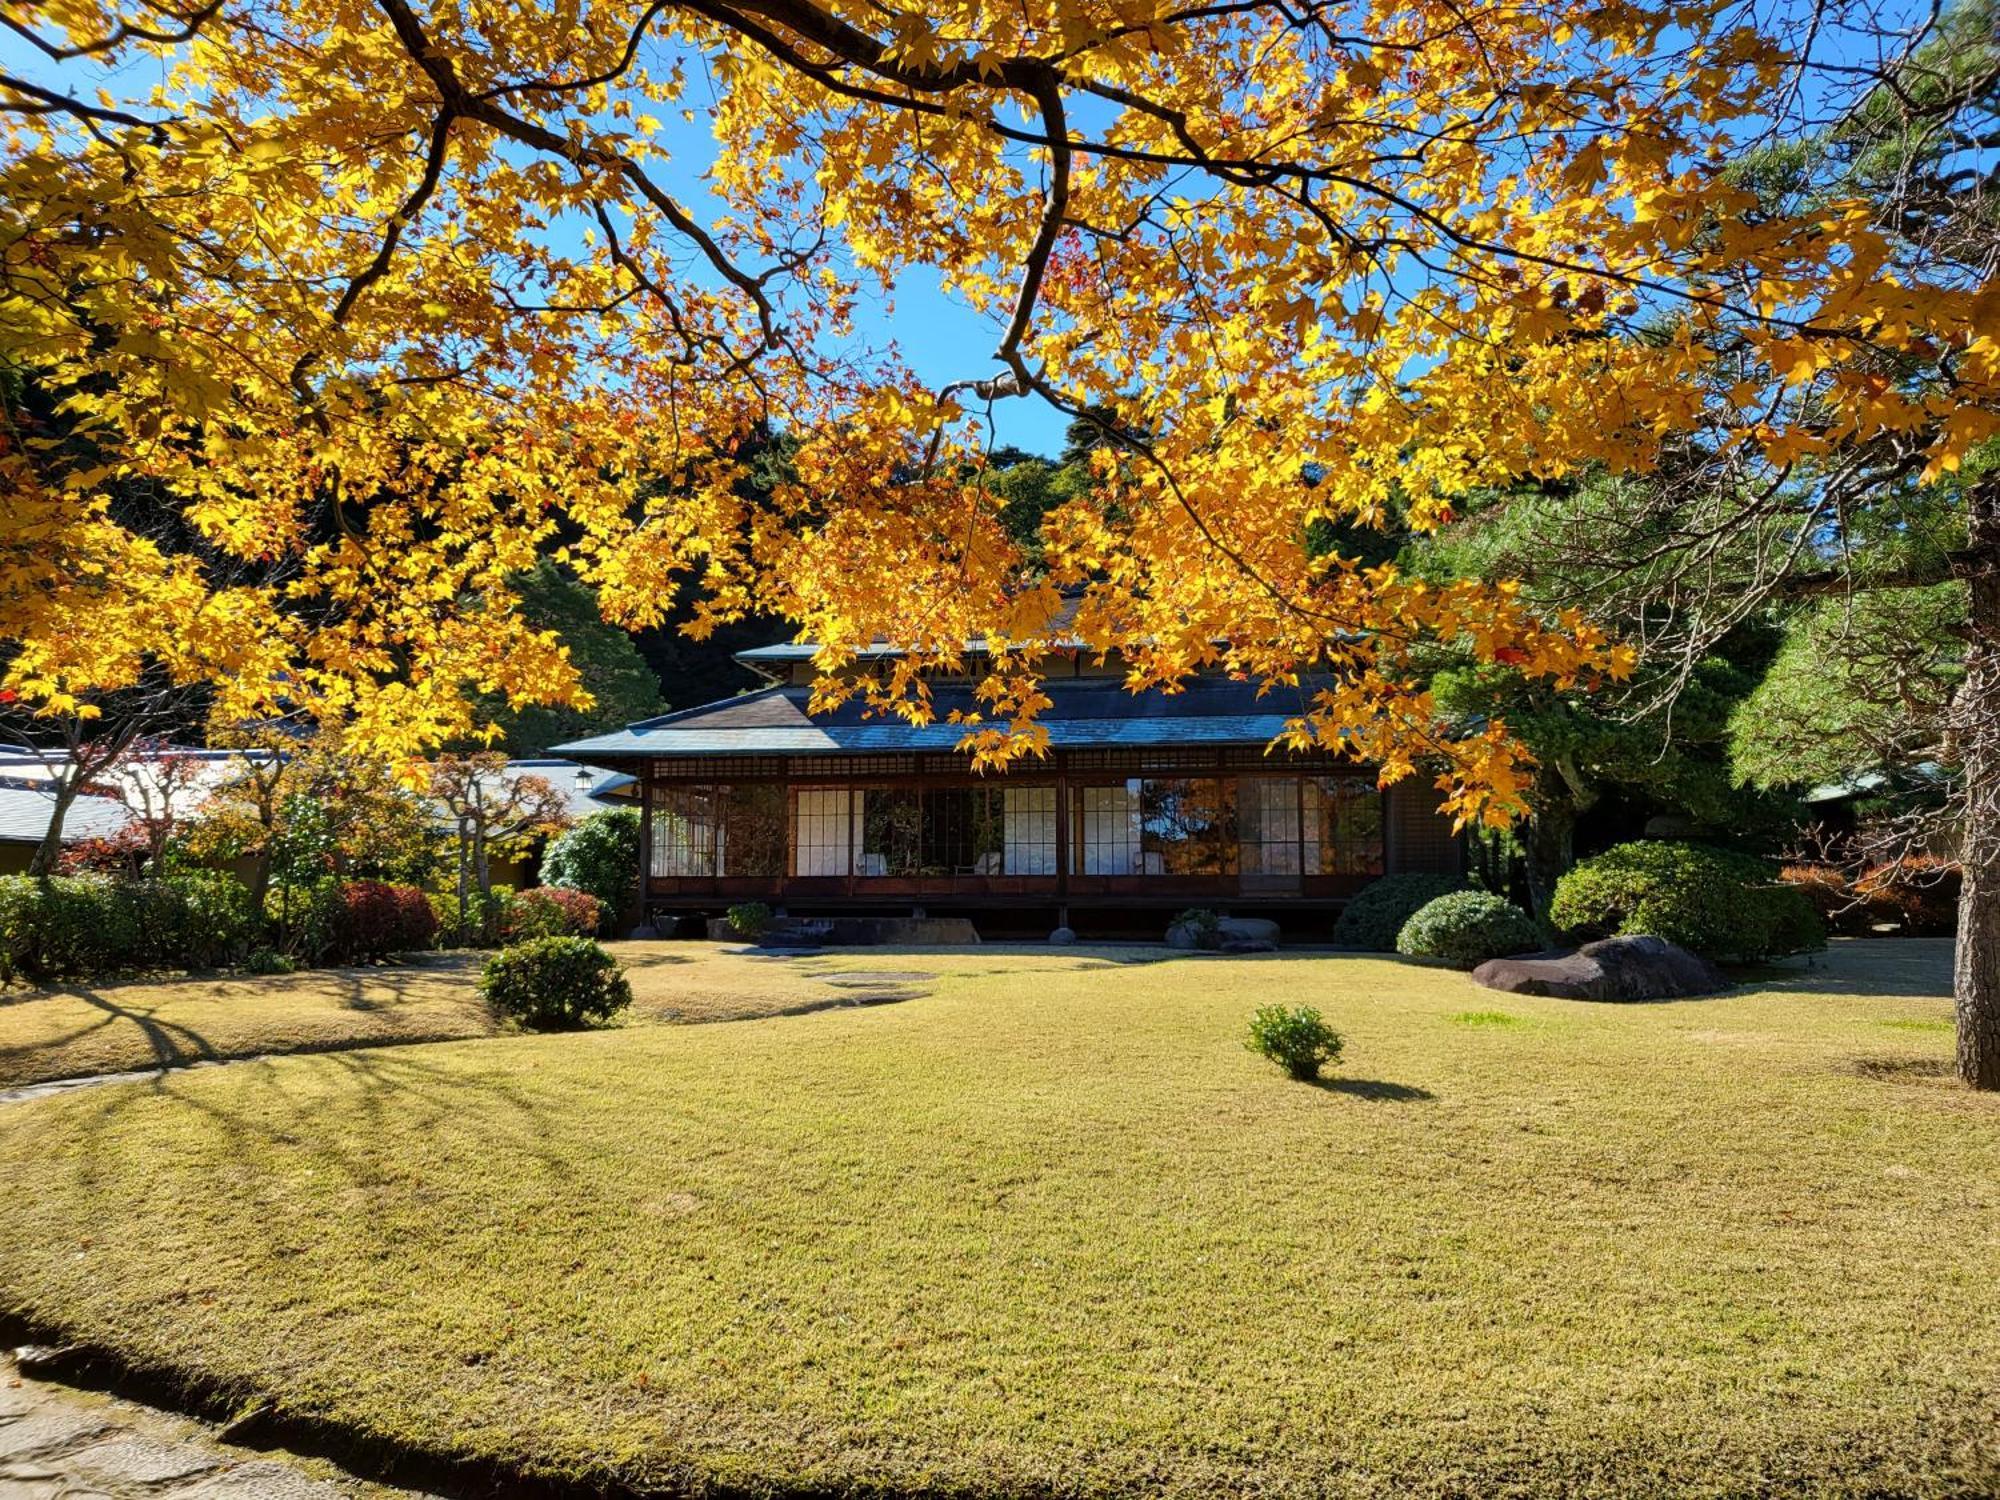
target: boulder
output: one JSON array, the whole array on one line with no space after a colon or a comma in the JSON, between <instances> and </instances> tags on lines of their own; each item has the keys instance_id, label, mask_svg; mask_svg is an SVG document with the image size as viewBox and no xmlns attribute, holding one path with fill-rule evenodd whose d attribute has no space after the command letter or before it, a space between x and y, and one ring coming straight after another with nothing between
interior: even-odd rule
<instances>
[{"instance_id":1,"label":"boulder","mask_svg":"<svg viewBox=\"0 0 2000 1500\"><path fill-rule=\"evenodd\" d=\"M1061 946L1072 945L1077 941L1077 937L1073 929L1067 926L1059 926L1052 930L1047 939L1050 944Z\"/></svg>"},{"instance_id":2,"label":"boulder","mask_svg":"<svg viewBox=\"0 0 2000 1500\"><path fill-rule=\"evenodd\" d=\"M1679 998L1720 993L1731 987L1727 977L1710 961L1658 937L1641 935L1614 937L1590 943L1573 952L1539 953L1489 960L1471 971L1476 984L1507 992L1551 997L1608 1001L1632 1001Z\"/></svg>"},{"instance_id":3,"label":"boulder","mask_svg":"<svg viewBox=\"0 0 2000 1500\"><path fill-rule=\"evenodd\" d=\"M1277 946L1279 929L1277 922L1264 918L1224 917L1219 918L1213 941L1205 946L1212 950L1230 953L1274 951ZM1165 938L1167 946L1189 952L1202 946L1196 927L1176 922L1167 931Z\"/></svg>"}]
</instances>

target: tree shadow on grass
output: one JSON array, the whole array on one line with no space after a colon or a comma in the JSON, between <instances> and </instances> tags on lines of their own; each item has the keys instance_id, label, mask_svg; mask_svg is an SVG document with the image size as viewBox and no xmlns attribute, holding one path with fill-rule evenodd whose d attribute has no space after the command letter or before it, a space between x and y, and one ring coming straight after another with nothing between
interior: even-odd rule
<instances>
[{"instance_id":1,"label":"tree shadow on grass","mask_svg":"<svg viewBox=\"0 0 2000 1500\"><path fill-rule=\"evenodd\" d=\"M1373 1102L1391 1103L1433 1102L1437 1096L1428 1089L1381 1080L1332 1077L1309 1080L1311 1086L1324 1092L1340 1094Z\"/></svg>"}]
</instances>

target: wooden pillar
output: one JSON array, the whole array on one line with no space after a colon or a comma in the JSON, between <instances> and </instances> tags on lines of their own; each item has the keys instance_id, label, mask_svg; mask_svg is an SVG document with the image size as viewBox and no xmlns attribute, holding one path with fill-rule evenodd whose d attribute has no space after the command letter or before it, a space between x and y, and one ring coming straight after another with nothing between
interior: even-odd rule
<instances>
[{"instance_id":1,"label":"wooden pillar","mask_svg":"<svg viewBox=\"0 0 2000 1500\"><path fill-rule=\"evenodd\" d=\"M1056 800L1056 870L1059 925L1069 926L1068 896L1068 883L1071 854L1070 827L1070 790L1066 775L1066 757L1057 751Z\"/></svg>"},{"instance_id":2,"label":"wooden pillar","mask_svg":"<svg viewBox=\"0 0 2000 1500\"><path fill-rule=\"evenodd\" d=\"M626 931L630 933L648 922L652 853L654 762L642 761L640 768L640 826L638 864L638 876L632 909L627 915Z\"/></svg>"}]
</instances>

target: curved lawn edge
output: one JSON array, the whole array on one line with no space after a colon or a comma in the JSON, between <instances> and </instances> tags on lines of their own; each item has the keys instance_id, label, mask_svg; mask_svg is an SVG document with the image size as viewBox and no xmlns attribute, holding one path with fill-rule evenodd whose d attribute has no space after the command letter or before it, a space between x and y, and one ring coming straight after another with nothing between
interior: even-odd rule
<instances>
[{"instance_id":1,"label":"curved lawn edge","mask_svg":"<svg viewBox=\"0 0 2000 1500\"><path fill-rule=\"evenodd\" d=\"M324 1043L165 1061L151 1067L104 1072L72 1072L41 1076L0 1087L0 1108L81 1089L130 1083L153 1083L180 1073L295 1057L436 1045L459 1042L493 1040L509 1034L443 1031L433 1034L389 1038L375 1037L337 1039Z\"/></svg>"},{"instance_id":2,"label":"curved lawn edge","mask_svg":"<svg viewBox=\"0 0 2000 1500\"><path fill-rule=\"evenodd\" d=\"M442 1496L517 1495L526 1500L653 1500L660 1492L639 1492L610 1481L594 1484L550 1479L494 1460L415 1448L358 1432L347 1424L304 1413L279 1410L256 1389L168 1366L136 1361L104 1343L77 1337L22 1310L0 1306L0 1340L9 1346L44 1348L33 1377L72 1388L105 1393L158 1411L214 1425L218 1439L257 1451L280 1449L299 1457L326 1460L357 1480L420 1490ZM736 1499L729 1491L712 1487L704 1492Z\"/></svg>"},{"instance_id":3,"label":"curved lawn edge","mask_svg":"<svg viewBox=\"0 0 2000 1500\"><path fill-rule=\"evenodd\" d=\"M108 1395L172 1416L212 1425L214 1439L255 1451L276 1451L330 1463L354 1480L408 1489L442 1500L480 1500L500 1494L515 1500L823 1500L832 1494L882 1500L1053 1500L1070 1492L1058 1486L1032 1487L1001 1483L958 1486L928 1480L912 1487L887 1483L843 1483L837 1491L815 1481L791 1480L762 1473L739 1479L688 1464L681 1483L635 1486L608 1472L555 1478L528 1465L394 1439L318 1414L281 1408L273 1394L248 1381L237 1382L159 1362L135 1360L109 1344L82 1336L21 1309L0 1305L0 1342L13 1349L39 1349L33 1379Z\"/></svg>"}]
</instances>

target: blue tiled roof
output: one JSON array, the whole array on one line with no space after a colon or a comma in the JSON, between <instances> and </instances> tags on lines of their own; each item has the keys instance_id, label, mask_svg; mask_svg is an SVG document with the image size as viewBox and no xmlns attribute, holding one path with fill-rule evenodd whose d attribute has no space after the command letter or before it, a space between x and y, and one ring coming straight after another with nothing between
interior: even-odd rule
<instances>
[{"instance_id":1,"label":"blue tiled roof","mask_svg":"<svg viewBox=\"0 0 2000 1500\"><path fill-rule=\"evenodd\" d=\"M6 777L0 780L0 842L39 844L46 834L54 806L53 796L44 786ZM64 843L88 837L111 835L133 819L131 813L116 799L93 795L80 795L71 805L64 818Z\"/></svg>"},{"instance_id":2,"label":"blue tiled roof","mask_svg":"<svg viewBox=\"0 0 2000 1500\"><path fill-rule=\"evenodd\" d=\"M854 702L824 715L807 712L810 690L801 686L779 686L637 723L620 731L556 747L558 753L601 763L652 757L793 754L859 754L954 750L970 730L947 720L951 711L977 707L969 687L938 688L933 695L937 721L920 727L895 718L868 715ZM1309 704L1317 683L1276 689L1259 696L1253 684L1199 678L1180 693L1128 692L1119 681L1099 679L1049 681L1044 687L1053 703L1037 720L1047 729L1051 748L1133 748L1188 744L1267 744Z\"/></svg>"}]
</instances>

